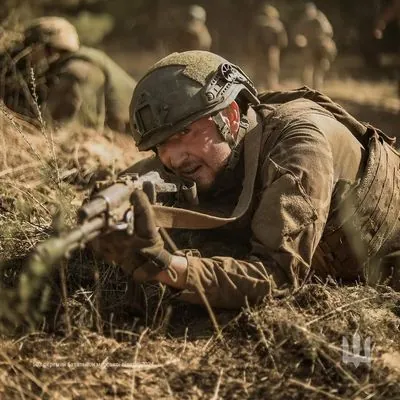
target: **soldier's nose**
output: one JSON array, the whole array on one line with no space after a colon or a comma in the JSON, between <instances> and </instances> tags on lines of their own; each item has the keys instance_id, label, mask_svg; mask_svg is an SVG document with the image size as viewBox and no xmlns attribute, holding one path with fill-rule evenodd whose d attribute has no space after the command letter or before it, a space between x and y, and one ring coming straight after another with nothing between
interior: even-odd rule
<instances>
[{"instance_id":1,"label":"soldier's nose","mask_svg":"<svg viewBox=\"0 0 400 400\"><path fill-rule=\"evenodd\" d=\"M188 159L189 155L185 152L181 151L180 152L176 152L171 154L171 158L170 161L171 165L171 169L175 170L179 170L185 163Z\"/></svg>"}]
</instances>

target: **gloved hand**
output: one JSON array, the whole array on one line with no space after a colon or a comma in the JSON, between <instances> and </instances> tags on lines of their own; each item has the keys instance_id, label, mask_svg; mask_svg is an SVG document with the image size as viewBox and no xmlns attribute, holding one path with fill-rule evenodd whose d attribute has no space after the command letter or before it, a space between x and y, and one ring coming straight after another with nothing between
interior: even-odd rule
<instances>
[{"instance_id":1,"label":"gloved hand","mask_svg":"<svg viewBox=\"0 0 400 400\"><path fill-rule=\"evenodd\" d=\"M154 213L150 203L145 193L140 190L135 190L132 195L132 200L134 215L134 235L129 235L122 231L117 231L98 238L92 241L92 246L96 253L100 254L107 262L114 262L122 267L127 274L132 275L135 280L143 281L148 280L156 275L162 270L168 269L172 259L172 255L164 248L164 242L155 223Z\"/></svg>"}]
</instances>

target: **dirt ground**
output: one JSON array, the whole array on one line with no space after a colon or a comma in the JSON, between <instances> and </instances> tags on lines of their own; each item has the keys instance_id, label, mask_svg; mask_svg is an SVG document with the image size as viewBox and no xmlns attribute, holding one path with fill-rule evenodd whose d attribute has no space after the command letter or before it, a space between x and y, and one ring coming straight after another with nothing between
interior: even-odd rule
<instances>
[{"instance_id":1,"label":"dirt ground","mask_svg":"<svg viewBox=\"0 0 400 400\"><path fill-rule=\"evenodd\" d=\"M145 306L139 309L132 300L129 282L116 267L103 264L86 249L73 254L64 270L66 284L59 278L55 284L56 292L65 291L62 301L58 300L41 327L32 332L23 329L11 334L5 318L13 303L4 298L0 307L0 323L4 332L0 338L0 397L6 399L223 399L400 399L400 295L387 287L344 286L337 282L324 282L306 285L286 298L266 300L260 307L246 307L239 312L216 311L211 316L204 308L180 304L174 298L174 294L161 286L149 285L138 289L145 300ZM140 157L129 136L108 132L102 134L88 130L69 129L52 136L44 129L34 129L3 110L0 114L0 251L3 266L1 270L4 294L14 284L21 263L20 258L50 234L53 214L62 209L66 226L74 224L74 214L95 179L110 178ZM330 80L325 91L361 119L369 121L391 135L398 135L400 113L393 82L371 83L353 80ZM284 84L295 88L291 81Z\"/></svg>"}]
</instances>

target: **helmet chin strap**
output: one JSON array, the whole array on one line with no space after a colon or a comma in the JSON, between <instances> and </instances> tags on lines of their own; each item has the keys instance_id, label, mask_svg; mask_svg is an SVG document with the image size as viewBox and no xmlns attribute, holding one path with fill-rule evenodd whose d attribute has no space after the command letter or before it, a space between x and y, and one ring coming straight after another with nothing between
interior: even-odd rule
<instances>
[{"instance_id":1,"label":"helmet chin strap","mask_svg":"<svg viewBox=\"0 0 400 400\"><path fill-rule=\"evenodd\" d=\"M247 132L249 125L247 117L245 115L241 115L239 129L235 139L231 133L230 128L228 124L222 116L222 112L218 112L217 114L212 117L213 120L217 127L218 131L222 137L228 144L231 149L231 154L228 162L227 169L230 170L234 169L237 164L240 157L242 146L242 140Z\"/></svg>"},{"instance_id":2,"label":"helmet chin strap","mask_svg":"<svg viewBox=\"0 0 400 400\"><path fill-rule=\"evenodd\" d=\"M224 119L221 111L216 114L216 115L212 116L212 118L217 127L217 129L219 133L222 137L229 145L232 150L236 145L236 142L230 131L230 128L228 124Z\"/></svg>"}]
</instances>

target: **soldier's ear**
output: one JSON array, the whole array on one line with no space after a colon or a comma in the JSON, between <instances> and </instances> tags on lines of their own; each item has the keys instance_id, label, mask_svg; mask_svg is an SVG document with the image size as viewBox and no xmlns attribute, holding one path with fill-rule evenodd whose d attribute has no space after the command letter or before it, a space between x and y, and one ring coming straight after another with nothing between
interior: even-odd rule
<instances>
[{"instance_id":1,"label":"soldier's ear","mask_svg":"<svg viewBox=\"0 0 400 400\"><path fill-rule=\"evenodd\" d=\"M234 100L228 107L223 110L223 115L228 119L231 132L232 136L236 137L237 134L239 130L240 120L240 110L238 104Z\"/></svg>"}]
</instances>

